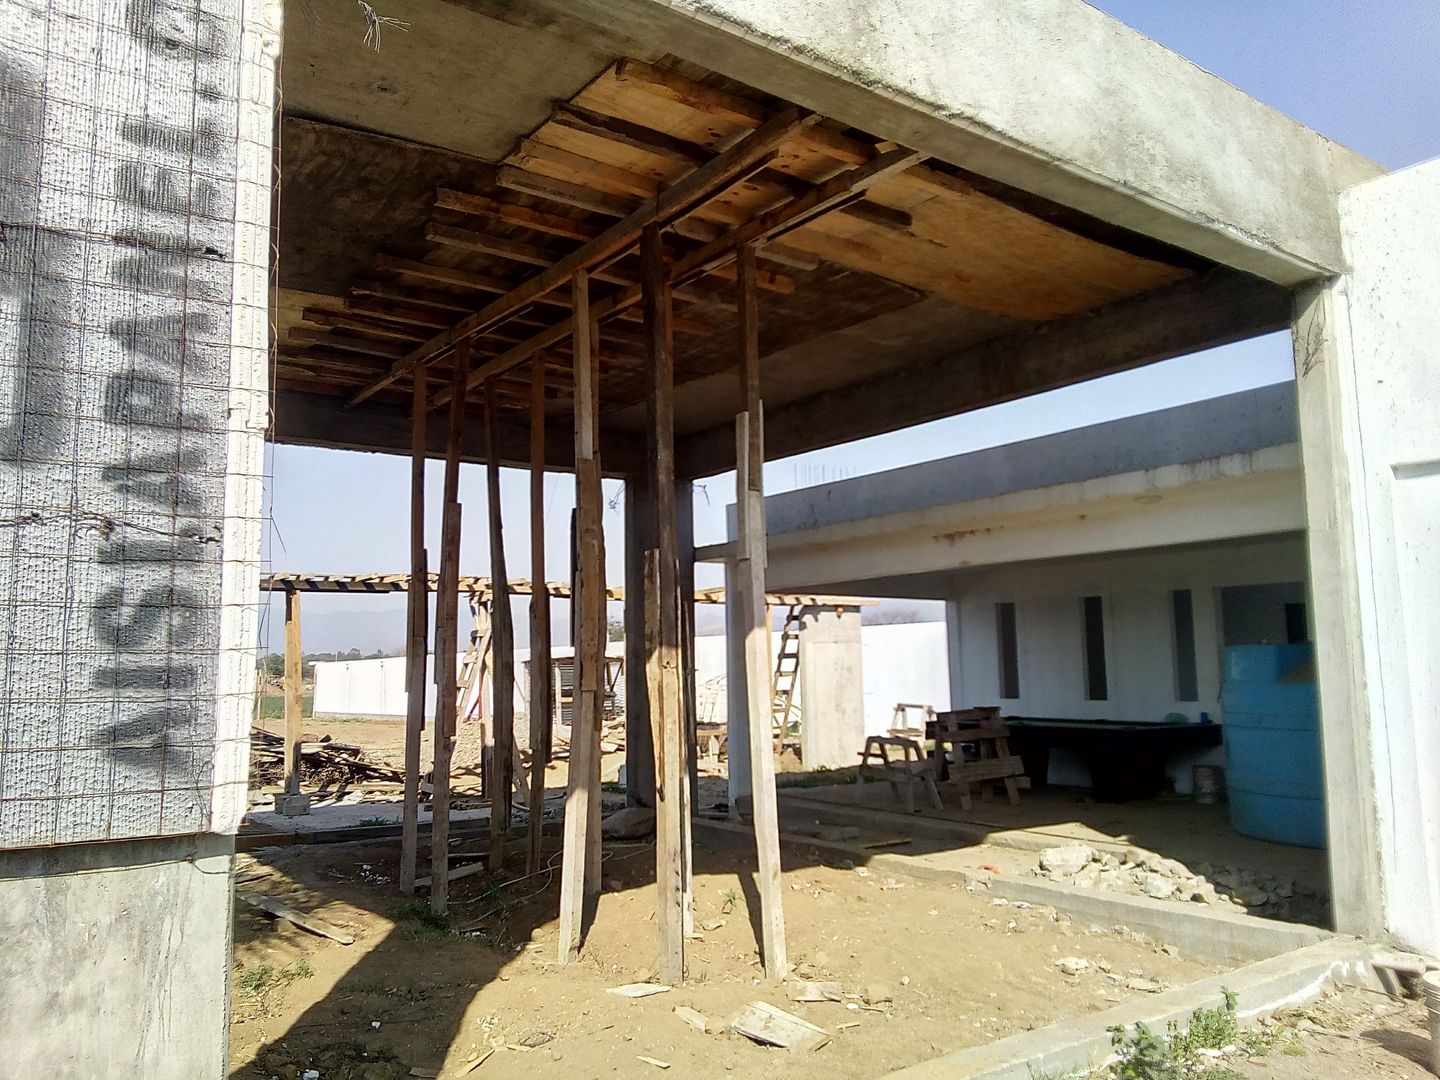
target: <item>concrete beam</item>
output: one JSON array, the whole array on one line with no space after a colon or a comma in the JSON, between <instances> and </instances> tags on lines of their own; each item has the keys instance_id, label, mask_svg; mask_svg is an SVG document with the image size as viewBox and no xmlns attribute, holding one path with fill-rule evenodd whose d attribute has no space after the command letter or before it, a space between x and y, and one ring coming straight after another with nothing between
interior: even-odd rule
<instances>
[{"instance_id":1,"label":"concrete beam","mask_svg":"<svg viewBox=\"0 0 1440 1080\"><path fill-rule=\"evenodd\" d=\"M1288 286L1336 271L1343 266L1336 202L1339 191L1384 172L1379 166L1317 134L1080 0L1033 0L1021 6L1005 0L896 0L881 10L866 0L537 0L559 20L581 19L632 40L640 51L675 54L826 115L1109 222ZM487 0L498 19L514 5Z\"/></svg>"},{"instance_id":2,"label":"concrete beam","mask_svg":"<svg viewBox=\"0 0 1440 1080\"><path fill-rule=\"evenodd\" d=\"M1217 270L1087 313L1032 326L961 350L945 358L889 372L770 410L765 421L766 460L773 460L926 422L1289 327L1293 305L1289 292L1233 271ZM734 467L734 438L723 425L685 438L676 450L681 476L710 476Z\"/></svg>"},{"instance_id":3,"label":"concrete beam","mask_svg":"<svg viewBox=\"0 0 1440 1080\"><path fill-rule=\"evenodd\" d=\"M277 394L271 437L276 443L370 452L409 454L410 420L408 407L372 401L347 409L341 397L287 391ZM636 468L642 459L640 445L624 436L602 433L602 459L607 476L620 476ZM528 425L523 419L503 420L499 427L502 466L528 468ZM574 464L573 436L568 423L547 425L546 469L571 472ZM467 426L461 450L461 460L470 464L485 461L484 419L476 415ZM429 454L437 459L443 457L446 433L442 424L429 425Z\"/></svg>"}]
</instances>

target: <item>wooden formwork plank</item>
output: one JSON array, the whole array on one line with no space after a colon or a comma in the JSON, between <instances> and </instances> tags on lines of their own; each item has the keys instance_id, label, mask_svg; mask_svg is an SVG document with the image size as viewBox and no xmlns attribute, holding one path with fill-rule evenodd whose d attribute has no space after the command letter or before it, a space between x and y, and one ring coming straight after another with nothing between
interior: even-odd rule
<instances>
[{"instance_id":1,"label":"wooden formwork plank","mask_svg":"<svg viewBox=\"0 0 1440 1080\"><path fill-rule=\"evenodd\" d=\"M600 528L601 498L598 447L598 400L588 273L579 269L572 279L574 384L574 427L576 456L576 510L573 529L575 550L572 627L576 645L576 682L572 719L561 880L559 961L566 964L577 956L590 899L599 893L599 779L600 667L603 663L605 590L602 535Z\"/></svg>"},{"instance_id":2,"label":"wooden formwork plank","mask_svg":"<svg viewBox=\"0 0 1440 1080\"><path fill-rule=\"evenodd\" d=\"M302 738L303 658L301 641L300 598L296 589L285 589L285 650L283 675L285 748L284 753L284 789L287 794L298 794L300 790L300 747Z\"/></svg>"},{"instance_id":3,"label":"wooden formwork plank","mask_svg":"<svg viewBox=\"0 0 1440 1080\"><path fill-rule=\"evenodd\" d=\"M437 589L436 638L435 646L437 698L432 777L431 908L437 915L448 913L448 847L451 755L456 732L458 613L461 506L458 499L460 455L464 424L464 394L452 394L446 450L440 571ZM469 348L464 345L455 352L451 388L463 388L469 365Z\"/></svg>"},{"instance_id":4,"label":"wooden formwork plank","mask_svg":"<svg viewBox=\"0 0 1440 1080\"><path fill-rule=\"evenodd\" d=\"M409 624L406 670L407 706L404 752L404 784L401 855L399 887L404 894L414 893L418 845L419 779L424 720L428 633L428 589L407 590ZM412 399L411 515L411 580L429 581L425 542L424 495L427 429L427 401L428 381L423 372L417 372L414 381Z\"/></svg>"},{"instance_id":5,"label":"wooden formwork plank","mask_svg":"<svg viewBox=\"0 0 1440 1080\"><path fill-rule=\"evenodd\" d=\"M763 482L763 407L759 394L758 307L753 280L754 250L747 245L738 252L740 307L740 352L738 368L745 410L736 417L737 471L737 536L739 540L736 579L745 630L744 652L748 703L753 819L757 849L762 954L768 978L783 979L788 972L780 875L779 831L771 724L772 713L769 612L764 586L766 559Z\"/></svg>"},{"instance_id":6,"label":"wooden formwork plank","mask_svg":"<svg viewBox=\"0 0 1440 1080\"><path fill-rule=\"evenodd\" d=\"M487 382L485 400L487 490L489 505L489 536L491 555L493 601L491 615L492 663L491 667L493 752L491 756L493 771L490 794L492 800L490 866L492 871L499 870L503 862L506 832L511 824L513 797L512 791L514 726L513 629L503 539L503 521L500 492L499 444L496 399Z\"/></svg>"},{"instance_id":7,"label":"wooden formwork plank","mask_svg":"<svg viewBox=\"0 0 1440 1080\"><path fill-rule=\"evenodd\" d=\"M546 769L550 756L553 715L550 603L545 590L532 593L530 615L529 726L531 761L528 834L527 839L527 873L537 873L540 868ZM546 581L544 490L545 435L544 391L546 375L544 355L535 357L532 367L530 414L530 499L531 581Z\"/></svg>"},{"instance_id":8,"label":"wooden formwork plank","mask_svg":"<svg viewBox=\"0 0 1440 1080\"><path fill-rule=\"evenodd\" d=\"M656 521L655 571L647 576L647 588L657 596L653 608L655 643L650 666L656 676L650 680L650 708L656 758L657 884L657 927L659 938L659 977L666 982L682 982L685 976L684 938L689 898L686 893L689 838L688 789L681 677L674 444L674 368L670 284L659 230L652 226L643 231L641 242L642 299L646 326L647 414L653 474Z\"/></svg>"}]
</instances>

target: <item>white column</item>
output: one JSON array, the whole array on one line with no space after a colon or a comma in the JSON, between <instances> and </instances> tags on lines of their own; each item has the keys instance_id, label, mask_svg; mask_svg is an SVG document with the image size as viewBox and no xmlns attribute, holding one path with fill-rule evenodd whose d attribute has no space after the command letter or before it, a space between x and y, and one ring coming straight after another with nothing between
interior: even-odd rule
<instances>
[{"instance_id":1,"label":"white column","mask_svg":"<svg viewBox=\"0 0 1440 1080\"><path fill-rule=\"evenodd\" d=\"M949 684L949 704L952 709L964 708L962 622L961 600L957 598L945 600L946 641Z\"/></svg>"},{"instance_id":2,"label":"white column","mask_svg":"<svg viewBox=\"0 0 1440 1080\"><path fill-rule=\"evenodd\" d=\"M747 682L745 672L744 642L746 630L742 605L737 602L737 576L734 559L725 561L725 594L728 791L731 816L735 817L739 799L750 797L752 786L748 747L749 741Z\"/></svg>"}]
</instances>

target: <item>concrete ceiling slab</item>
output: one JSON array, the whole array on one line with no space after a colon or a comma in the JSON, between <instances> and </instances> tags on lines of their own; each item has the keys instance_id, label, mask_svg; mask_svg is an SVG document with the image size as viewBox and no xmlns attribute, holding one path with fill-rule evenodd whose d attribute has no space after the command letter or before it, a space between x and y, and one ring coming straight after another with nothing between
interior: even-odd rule
<instances>
[{"instance_id":1,"label":"concrete ceiling slab","mask_svg":"<svg viewBox=\"0 0 1440 1080\"><path fill-rule=\"evenodd\" d=\"M386 23L378 29L378 48L366 43L366 19L356 0L300 0L287 6L281 82L286 113L320 119L495 161L512 151L516 140L545 120L554 99L568 99L624 51L625 42L592 31L583 37L544 32L558 20L526 12L517 4L488 5L509 10L503 22L464 4L429 0L373 0L376 13L403 25Z\"/></svg>"}]
</instances>

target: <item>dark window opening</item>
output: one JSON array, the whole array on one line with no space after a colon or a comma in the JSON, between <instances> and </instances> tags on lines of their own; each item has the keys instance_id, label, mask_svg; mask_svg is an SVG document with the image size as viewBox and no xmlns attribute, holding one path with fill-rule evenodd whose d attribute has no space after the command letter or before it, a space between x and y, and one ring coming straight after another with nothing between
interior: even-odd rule
<instances>
[{"instance_id":1,"label":"dark window opening","mask_svg":"<svg viewBox=\"0 0 1440 1080\"><path fill-rule=\"evenodd\" d=\"M1198 691L1192 594L1190 590L1174 590L1172 596L1174 663L1176 682L1176 698L1181 701L1198 701Z\"/></svg>"},{"instance_id":2,"label":"dark window opening","mask_svg":"<svg viewBox=\"0 0 1440 1080\"><path fill-rule=\"evenodd\" d=\"M1001 602L996 604L996 616L1000 695L1002 699L1019 699L1018 651L1016 621L1016 605L1012 602Z\"/></svg>"},{"instance_id":3,"label":"dark window opening","mask_svg":"<svg viewBox=\"0 0 1440 1080\"><path fill-rule=\"evenodd\" d=\"M1084 640L1087 700L1104 702L1108 697L1103 606L1102 598L1098 596L1083 597Z\"/></svg>"},{"instance_id":4,"label":"dark window opening","mask_svg":"<svg viewBox=\"0 0 1440 1080\"><path fill-rule=\"evenodd\" d=\"M1310 640L1306 604L1297 602L1292 602L1284 604L1284 609L1287 639L1287 644L1308 644Z\"/></svg>"}]
</instances>

